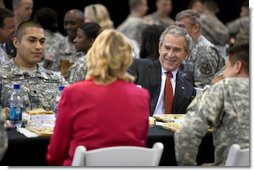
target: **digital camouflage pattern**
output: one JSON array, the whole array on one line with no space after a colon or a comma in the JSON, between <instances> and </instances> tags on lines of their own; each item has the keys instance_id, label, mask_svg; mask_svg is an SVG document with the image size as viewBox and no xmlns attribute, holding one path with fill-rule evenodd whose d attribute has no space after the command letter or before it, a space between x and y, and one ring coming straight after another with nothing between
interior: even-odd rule
<instances>
[{"instance_id":1,"label":"digital camouflage pattern","mask_svg":"<svg viewBox=\"0 0 254 171\"><path fill-rule=\"evenodd\" d=\"M199 88L203 88L206 85L210 85L212 80L217 72L218 72L224 67L225 63L224 57L223 56L220 51L203 36L201 35L194 44L192 48L191 53L184 63L184 65L188 65L188 67L190 71L193 75L195 86Z\"/></svg>"},{"instance_id":2,"label":"digital camouflage pattern","mask_svg":"<svg viewBox=\"0 0 254 171\"><path fill-rule=\"evenodd\" d=\"M85 55L83 56L76 61L67 71L64 75L64 77L69 84L70 84L83 80L85 80L86 75L87 71L86 63L87 61L87 56Z\"/></svg>"},{"instance_id":3,"label":"digital camouflage pattern","mask_svg":"<svg viewBox=\"0 0 254 171\"><path fill-rule=\"evenodd\" d=\"M151 21L152 21L152 23L156 25L160 25L166 28L169 26L174 24L175 22L174 20L169 17L165 18L160 17L158 13L157 12L153 12L155 13L150 14L145 17L146 20Z\"/></svg>"},{"instance_id":4,"label":"digital camouflage pattern","mask_svg":"<svg viewBox=\"0 0 254 171\"><path fill-rule=\"evenodd\" d=\"M76 52L76 50L74 44L69 41L67 36L58 42L51 46L45 54L45 60L49 61L47 62L45 62L44 67L47 69L54 71L60 71L60 60L65 60L67 59L74 63L77 59L81 57L83 53L79 52Z\"/></svg>"},{"instance_id":5,"label":"digital camouflage pattern","mask_svg":"<svg viewBox=\"0 0 254 171\"><path fill-rule=\"evenodd\" d=\"M10 95L13 89L13 83L19 83L21 87L21 95L23 99L24 107L25 111L37 108L42 108L46 110L53 110L56 95L58 91L58 86L61 85L67 86L69 84L65 80L61 75L45 69L37 64L37 70L34 74L30 75L29 73L25 72L15 64L14 60L11 60L9 64L0 67L0 75L2 79L2 99L1 99L3 107L9 107L9 103Z\"/></svg>"},{"instance_id":6,"label":"digital camouflage pattern","mask_svg":"<svg viewBox=\"0 0 254 171\"><path fill-rule=\"evenodd\" d=\"M229 33L232 36L238 35L236 34L238 33L242 30L247 27L248 28L249 28L250 22L249 17L242 17L240 18L239 18L227 24L227 29L228 27Z\"/></svg>"},{"instance_id":7,"label":"digital camouflage pattern","mask_svg":"<svg viewBox=\"0 0 254 171\"><path fill-rule=\"evenodd\" d=\"M130 39L136 40L139 46L141 45L141 36L144 29L148 26L147 24L142 18L136 17L129 15L127 19L116 29L121 32L127 37Z\"/></svg>"},{"instance_id":8,"label":"digital camouflage pattern","mask_svg":"<svg viewBox=\"0 0 254 171\"><path fill-rule=\"evenodd\" d=\"M64 40L64 36L61 34L57 32L52 32L48 30L44 30L44 32L46 39L44 46L45 48L45 54L47 54L49 49L51 49L49 48L55 45L53 44L55 44L62 40L63 38Z\"/></svg>"},{"instance_id":9,"label":"digital camouflage pattern","mask_svg":"<svg viewBox=\"0 0 254 171\"><path fill-rule=\"evenodd\" d=\"M202 31L202 35L204 35L209 41L215 45L218 45L223 46L227 44L229 40L229 31L228 29L216 16L208 14L201 14L200 19L201 19Z\"/></svg>"},{"instance_id":10,"label":"digital camouflage pattern","mask_svg":"<svg viewBox=\"0 0 254 171\"><path fill-rule=\"evenodd\" d=\"M246 27L241 30L240 31L236 36L235 43L234 45L244 44L245 43L249 43L249 27Z\"/></svg>"},{"instance_id":11,"label":"digital camouflage pattern","mask_svg":"<svg viewBox=\"0 0 254 171\"><path fill-rule=\"evenodd\" d=\"M175 133L174 139L175 141L175 145L176 159L179 165L196 165L196 159L198 151L202 138L206 135L208 126L213 127L213 142L215 149L215 165L224 165L227 157L228 151L231 145L235 143L240 144L241 148L249 148L250 118L250 104L249 91L250 93L249 84L249 78L241 78L227 78L215 84L205 91L203 95L196 96L187 109L187 112L183 122L183 127Z\"/></svg>"},{"instance_id":12,"label":"digital camouflage pattern","mask_svg":"<svg viewBox=\"0 0 254 171\"><path fill-rule=\"evenodd\" d=\"M8 63L10 60L10 59L4 50L0 47L0 65L4 65Z\"/></svg>"},{"instance_id":13,"label":"digital camouflage pattern","mask_svg":"<svg viewBox=\"0 0 254 171\"><path fill-rule=\"evenodd\" d=\"M3 157L7 149L8 145L8 140L6 131L4 127L4 118L3 120L4 116L3 118L2 115L1 106L0 109L0 162Z\"/></svg>"}]
</instances>

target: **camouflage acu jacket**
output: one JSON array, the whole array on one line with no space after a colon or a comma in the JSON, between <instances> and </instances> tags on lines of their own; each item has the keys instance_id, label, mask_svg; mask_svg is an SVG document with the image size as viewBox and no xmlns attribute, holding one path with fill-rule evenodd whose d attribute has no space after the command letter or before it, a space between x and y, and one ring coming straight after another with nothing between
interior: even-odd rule
<instances>
[{"instance_id":1,"label":"camouflage acu jacket","mask_svg":"<svg viewBox=\"0 0 254 171\"><path fill-rule=\"evenodd\" d=\"M4 50L0 47L0 65L4 65L8 63L10 60L10 59Z\"/></svg>"},{"instance_id":2,"label":"camouflage acu jacket","mask_svg":"<svg viewBox=\"0 0 254 171\"><path fill-rule=\"evenodd\" d=\"M203 137L206 135L208 126L213 127L213 142L215 149L215 165L224 165L226 160L229 148L234 143L240 144L241 148L249 148L250 121L250 117L249 78L227 78L215 84L205 91L203 95L196 96L187 109L187 112L183 122L183 127L175 133L175 149L178 165L197 165L195 160L197 156L199 146Z\"/></svg>"},{"instance_id":3,"label":"camouflage acu jacket","mask_svg":"<svg viewBox=\"0 0 254 171\"><path fill-rule=\"evenodd\" d=\"M87 71L86 63L87 59L87 56L85 55L83 56L76 61L67 71L64 75L64 77L69 84L70 84L83 80L85 80L86 75Z\"/></svg>"},{"instance_id":4,"label":"camouflage acu jacket","mask_svg":"<svg viewBox=\"0 0 254 171\"><path fill-rule=\"evenodd\" d=\"M9 107L9 103L10 95L13 89L13 83L19 83L21 86L21 94L23 98L24 104L24 110L28 110L36 108L43 108L47 110L53 110L54 103L55 101L55 97L58 91L58 86L61 85L67 86L68 84L62 76L51 71L45 69L38 65L37 66L37 70L34 74L30 75L29 73L25 72L15 64L14 60L11 60L9 64L5 65L0 68L0 74L2 81L1 80L2 86L2 97L1 101L3 107Z\"/></svg>"},{"instance_id":5,"label":"camouflage acu jacket","mask_svg":"<svg viewBox=\"0 0 254 171\"><path fill-rule=\"evenodd\" d=\"M217 72L218 72L224 67L225 63L224 57L218 49L212 44L203 36L201 35L197 40L193 47L189 56L185 61L184 65L188 65L188 67L193 76L195 84L198 88L202 88L207 85L210 85L212 80Z\"/></svg>"},{"instance_id":6,"label":"camouflage acu jacket","mask_svg":"<svg viewBox=\"0 0 254 171\"><path fill-rule=\"evenodd\" d=\"M68 60L73 63L79 59L83 54L82 52L76 52L76 50L74 44L69 41L67 36L58 42L52 45L45 53L45 60L48 61L44 63L44 67L47 69L54 71L60 71L60 64L61 60Z\"/></svg>"},{"instance_id":7,"label":"camouflage acu jacket","mask_svg":"<svg viewBox=\"0 0 254 171\"><path fill-rule=\"evenodd\" d=\"M2 116L1 110L1 106L0 109L0 162L3 157L7 149L8 145L8 140L6 131L4 127L4 120Z\"/></svg>"}]
</instances>

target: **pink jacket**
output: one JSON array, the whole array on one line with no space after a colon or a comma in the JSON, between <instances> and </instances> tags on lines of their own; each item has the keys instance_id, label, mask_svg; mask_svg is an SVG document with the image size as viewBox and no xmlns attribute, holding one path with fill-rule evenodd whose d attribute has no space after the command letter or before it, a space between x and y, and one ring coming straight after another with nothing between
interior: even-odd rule
<instances>
[{"instance_id":1,"label":"pink jacket","mask_svg":"<svg viewBox=\"0 0 254 171\"><path fill-rule=\"evenodd\" d=\"M84 145L88 150L112 146L130 145L131 146L145 146L148 132L149 102L149 94L145 89L137 87L135 84L118 80L109 85L97 85L91 80L77 82L64 89L59 105L56 122L53 135L51 137L49 147L48 145L47 160L49 165L71 165L75 149L79 145Z\"/></svg>"}]
</instances>

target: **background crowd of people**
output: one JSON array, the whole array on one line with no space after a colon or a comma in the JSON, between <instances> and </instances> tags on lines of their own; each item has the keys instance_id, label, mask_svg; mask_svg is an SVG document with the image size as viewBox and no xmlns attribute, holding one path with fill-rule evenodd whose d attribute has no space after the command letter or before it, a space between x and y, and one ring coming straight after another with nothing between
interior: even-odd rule
<instances>
[{"instance_id":1,"label":"background crowd of people","mask_svg":"<svg viewBox=\"0 0 254 171\"><path fill-rule=\"evenodd\" d=\"M83 10L83 6L84 7L90 4L96 3L100 3L106 6L109 11L113 21L116 27L121 24L121 22L125 19L129 12L128 0L119 1L109 0L97 0L96 2L93 0L75 0L74 2L67 0L61 0L61 8L59 8L59 4L55 3L50 0L35 0L34 3L33 11L37 11L40 7L46 7L53 8L57 13L59 17L58 22L60 26L65 13L65 12L71 9L78 9ZM220 9L224 9L217 13L218 18L225 23L229 22L233 20L238 17L241 9L241 5L244 0L223 0L225 1L216 0ZM190 4L191 4L195 1L187 0L182 0L180 1L176 0L172 0L173 6L172 11L169 16L173 19L178 12L184 9L190 8ZM156 9L155 0L148 0L148 7L147 14L153 13ZM1 0L7 8L12 9L11 0ZM63 34L64 31L62 25L60 29ZM122 7L120 8L114 8L116 7Z\"/></svg>"},{"instance_id":2,"label":"background crowd of people","mask_svg":"<svg viewBox=\"0 0 254 171\"><path fill-rule=\"evenodd\" d=\"M179 4L172 0L153 0L154 10L148 9L152 1L142 0L127 0L128 13L119 12L123 17L121 21L117 20L112 8L109 4L81 2L77 1L78 7L66 9L62 17L57 9L32 0L12 0L11 7L8 1L1 1L0 16L0 61L1 95L2 119L8 119L10 103L9 99L14 82L20 83L24 110L39 108L53 111L59 84L65 86L57 111L57 116L54 131L48 148L47 159L49 165L70 165L77 145L85 145L89 150L104 147L124 145L144 146L146 142L148 126L148 117L157 114L187 114L182 129L175 133L175 144L176 158L179 165L196 165L195 159L200 140L205 134L208 126L212 126L214 139L215 155L214 165L224 165L229 147L234 143L239 143L243 149L249 147L249 40L249 9L248 1L230 1L231 6L238 4L240 9L233 8L236 17L220 19L218 14L227 8L222 8L220 1L210 0L198 0L186 1ZM4 153L6 149L6 134L1 120L0 147L0 158ZM106 116L104 122L97 122L102 115ZM81 123L88 120L87 124Z\"/></svg>"}]
</instances>

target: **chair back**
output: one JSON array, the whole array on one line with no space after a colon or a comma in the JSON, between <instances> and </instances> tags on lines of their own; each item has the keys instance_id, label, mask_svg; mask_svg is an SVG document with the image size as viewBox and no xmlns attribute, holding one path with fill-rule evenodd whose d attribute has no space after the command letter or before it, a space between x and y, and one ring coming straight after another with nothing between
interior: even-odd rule
<instances>
[{"instance_id":1,"label":"chair back","mask_svg":"<svg viewBox=\"0 0 254 171\"><path fill-rule=\"evenodd\" d=\"M72 166L158 166L160 161L164 146L162 143L158 142L154 144L152 148L141 147L133 146L119 146L96 149L88 151L86 149L84 146L78 146L75 151L74 156L72 163Z\"/></svg>"},{"instance_id":2,"label":"chair back","mask_svg":"<svg viewBox=\"0 0 254 171\"><path fill-rule=\"evenodd\" d=\"M228 154L227 159L225 163L225 166L250 166L249 159L250 156L249 152L249 148L245 149L241 149L240 145L238 144L232 144L230 148Z\"/></svg>"}]
</instances>

